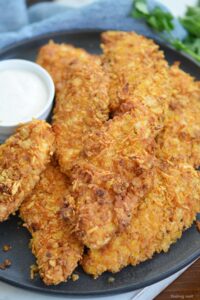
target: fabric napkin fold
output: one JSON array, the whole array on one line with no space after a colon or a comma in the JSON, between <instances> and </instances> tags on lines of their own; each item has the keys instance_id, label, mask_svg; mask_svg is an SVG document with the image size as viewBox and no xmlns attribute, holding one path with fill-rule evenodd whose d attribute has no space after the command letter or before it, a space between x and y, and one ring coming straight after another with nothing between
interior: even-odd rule
<instances>
[{"instance_id":1,"label":"fabric napkin fold","mask_svg":"<svg viewBox=\"0 0 200 300\"><path fill-rule=\"evenodd\" d=\"M28 13L26 5L24 0L2 0L4 1L0 1L0 35L2 32L6 32L17 31L21 29L21 28L28 25Z\"/></svg>"},{"instance_id":2,"label":"fabric napkin fold","mask_svg":"<svg viewBox=\"0 0 200 300\"><path fill-rule=\"evenodd\" d=\"M2 17L0 19L0 49L12 44L51 32L60 31L68 31L90 29L108 30L110 29L119 30L136 31L141 34L154 38L155 34L142 21L131 18L130 13L132 5L132 0L97 0L86 6L78 7L69 7L58 3L48 2L33 5L29 8L26 8L25 4L25 0L8 0L4 1L0 1L0 12ZM174 36L182 39L185 35L185 31L177 20L175 20ZM157 2L153 0L149 0L148 4L151 8L157 5L161 5Z\"/></svg>"}]
</instances>

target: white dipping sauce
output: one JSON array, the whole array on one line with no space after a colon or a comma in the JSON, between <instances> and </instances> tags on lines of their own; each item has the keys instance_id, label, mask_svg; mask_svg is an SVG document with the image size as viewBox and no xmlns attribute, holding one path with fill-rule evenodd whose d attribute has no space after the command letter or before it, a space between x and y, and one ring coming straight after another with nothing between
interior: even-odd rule
<instances>
[{"instance_id":1,"label":"white dipping sauce","mask_svg":"<svg viewBox=\"0 0 200 300\"><path fill-rule=\"evenodd\" d=\"M9 69L7 70L0 71L0 125L9 125L14 124L25 121L34 117L42 110L47 102L48 98L48 94L47 89L43 80L38 75L33 72L25 70L13 69Z\"/></svg>"}]
</instances>

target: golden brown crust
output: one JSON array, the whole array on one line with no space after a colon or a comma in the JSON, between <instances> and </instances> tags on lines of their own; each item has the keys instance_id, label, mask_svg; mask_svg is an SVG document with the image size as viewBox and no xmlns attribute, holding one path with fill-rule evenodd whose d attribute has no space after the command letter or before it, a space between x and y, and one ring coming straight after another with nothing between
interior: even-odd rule
<instances>
[{"instance_id":1,"label":"golden brown crust","mask_svg":"<svg viewBox=\"0 0 200 300\"><path fill-rule=\"evenodd\" d=\"M44 282L48 285L54 284L55 285L65 281L73 272L82 256L83 247L79 241L75 237L72 231L71 225L66 222L63 218L61 210L63 206L68 204L67 199L69 183L67 178L59 170L57 166L51 163L41 175L41 179L30 196L23 203L20 209L20 215L25 222L25 225L32 234L32 239L31 244L33 253L36 257L40 275Z\"/></svg>"},{"instance_id":2,"label":"golden brown crust","mask_svg":"<svg viewBox=\"0 0 200 300\"><path fill-rule=\"evenodd\" d=\"M88 137L84 146L84 153L85 159L74 165L71 176L73 181L73 187L72 196L74 197L76 205L76 230L77 234L84 244L91 248L99 248L105 245L118 230L123 230L127 226L131 219L133 212L137 207L140 199L142 199L152 184L153 180L153 166L155 162L153 154L154 152L154 140L152 137L152 128L151 119L148 113L142 105L138 102L138 107L130 113L126 113L111 120L102 126L101 130L91 133Z\"/></svg>"},{"instance_id":3,"label":"golden brown crust","mask_svg":"<svg viewBox=\"0 0 200 300\"><path fill-rule=\"evenodd\" d=\"M78 48L76 48L70 45L66 44L57 44L52 41L49 42L49 43L40 48L36 61L39 64L49 72L52 77L55 84L56 90L56 92L62 91L65 85L67 77L67 69L69 64L75 60L80 58L82 59L87 58L88 54L85 50Z\"/></svg>"},{"instance_id":4,"label":"golden brown crust","mask_svg":"<svg viewBox=\"0 0 200 300\"><path fill-rule=\"evenodd\" d=\"M189 163L196 167L200 167L200 82L195 81L190 75L181 70L177 64L174 64L170 70L170 75L172 90L172 97L169 104L169 109L166 117L164 129L160 134L158 138L158 144L160 148L159 155L165 159L173 161L184 161Z\"/></svg>"},{"instance_id":5,"label":"golden brown crust","mask_svg":"<svg viewBox=\"0 0 200 300\"><path fill-rule=\"evenodd\" d=\"M117 272L129 264L134 265L152 257L154 253L168 250L171 244L181 237L183 231L191 225L200 207L200 176L193 168L200 164L200 125L199 121L200 103L200 85L175 65L169 68L162 53L154 42L134 33L110 32L103 33L103 58L91 55L81 49L77 49L69 45L51 43L42 48L38 57L38 62L49 71L55 82L57 94L53 120L53 126L56 136L57 147L56 154L62 171L70 176L70 183L54 164L49 165L33 192L22 205L20 213L32 235L32 250L37 258L40 274L46 284L57 284L67 280L82 257L83 243L90 248L82 260L83 270L96 277L106 271ZM109 105L113 118L107 122Z\"/></svg>"},{"instance_id":6,"label":"golden brown crust","mask_svg":"<svg viewBox=\"0 0 200 300\"><path fill-rule=\"evenodd\" d=\"M65 44L58 44L51 42L41 48L36 61L47 70L51 75L55 84L57 93L53 119L53 126L56 136L56 152L62 171L68 174L74 160L78 159L81 152L84 137L87 132L100 127L102 123L108 119L108 112L107 77L101 66L101 61L99 57L88 53L85 50Z\"/></svg>"},{"instance_id":7,"label":"golden brown crust","mask_svg":"<svg viewBox=\"0 0 200 300\"><path fill-rule=\"evenodd\" d=\"M50 160L50 156L53 154L54 146L54 136L50 125L43 121L38 121L36 120L20 126L15 134L8 139L4 144L0 146L0 221L6 220L10 214L15 212L27 195L31 192L35 185L39 180L41 172L45 169L47 164Z\"/></svg>"},{"instance_id":8,"label":"golden brown crust","mask_svg":"<svg viewBox=\"0 0 200 300\"><path fill-rule=\"evenodd\" d=\"M127 229L112 239L110 243L100 250L89 250L88 254L84 256L82 263L84 271L96 277L106 271L117 272L129 264L134 265L151 258L154 253L158 253L162 251L166 252L172 243L176 242L181 236L183 231L192 225L197 213L200 209L200 178L198 174L190 165L182 164L175 166L169 163L163 162L157 170L157 174L154 187L149 193L143 202L141 202L138 210L132 219L131 223Z\"/></svg>"},{"instance_id":9,"label":"golden brown crust","mask_svg":"<svg viewBox=\"0 0 200 300\"><path fill-rule=\"evenodd\" d=\"M68 79L65 84L65 88L57 95L53 119L53 127L56 137L56 154L62 171L67 173L82 154L83 144L87 133L93 130L101 127L102 123L108 119L108 107L107 82L106 75L105 75L99 62L99 58L94 57L88 54L87 59L82 59L81 57L77 59L67 67Z\"/></svg>"},{"instance_id":10,"label":"golden brown crust","mask_svg":"<svg viewBox=\"0 0 200 300\"><path fill-rule=\"evenodd\" d=\"M115 113L122 113L127 110L134 109L135 100L139 100L141 102L148 108L150 113L156 117L156 121L155 126L159 129L162 125L163 115L167 107L167 103L170 93L169 85L168 66L163 53L153 41L133 32L108 31L102 34L102 38L103 42L102 46L104 54L103 57L103 63L105 71L108 75L109 79L109 87L110 107Z\"/></svg>"},{"instance_id":11,"label":"golden brown crust","mask_svg":"<svg viewBox=\"0 0 200 300\"><path fill-rule=\"evenodd\" d=\"M154 138L161 129L163 125L164 114L167 107L168 86L168 65L164 59L163 54L153 42L134 33L116 32L107 32L102 35L104 44L102 46L104 51L103 60L104 70L109 79L109 95L111 103L110 107L115 113L115 117L106 124L98 131L87 134L84 140L83 156L84 160L74 165L72 173L73 181L73 197L75 197L77 222L76 226L77 236L90 248L100 248L106 244L118 230L123 231L130 221L133 213L137 207L139 202L148 190L153 182Z\"/></svg>"}]
</instances>

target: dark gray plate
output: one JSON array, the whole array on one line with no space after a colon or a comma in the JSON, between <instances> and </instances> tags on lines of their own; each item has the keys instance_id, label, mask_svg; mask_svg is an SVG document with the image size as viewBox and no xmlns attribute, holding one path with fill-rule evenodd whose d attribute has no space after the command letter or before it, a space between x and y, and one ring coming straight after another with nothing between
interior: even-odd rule
<instances>
[{"instance_id":1,"label":"dark gray plate","mask_svg":"<svg viewBox=\"0 0 200 300\"><path fill-rule=\"evenodd\" d=\"M78 268L76 273L80 274L80 279L75 282L70 281L61 285L46 287L38 276L35 280L30 280L30 265L36 262L28 247L30 236L26 229L18 225L19 219L16 217L12 217L7 221L0 225L0 262L8 257L12 262L12 266L8 269L4 271L0 270L0 279L13 285L19 286L37 291L58 294L69 295L95 295L125 292L141 288L161 280L171 275L187 265L200 256L200 235L194 226L185 232L180 240L170 248L170 252L163 254L155 255L152 260L147 261L135 267L127 267L120 272L114 275L115 281L112 283L108 283L108 278L112 275L109 273L104 273L99 279L94 280L83 272L81 268ZM56 33L30 40L6 49L0 52L0 59L18 58L34 60L39 47L48 42L49 39L53 39L58 42L64 42L71 43L77 46L82 47L93 53L100 53L99 42L99 32L94 32L88 31L86 32L64 32ZM165 46L160 46L164 50L168 61L171 63L178 60L182 63L182 68L200 80L199 66L186 57L175 51ZM6 253L1 252L3 244L11 244L12 250Z\"/></svg>"}]
</instances>

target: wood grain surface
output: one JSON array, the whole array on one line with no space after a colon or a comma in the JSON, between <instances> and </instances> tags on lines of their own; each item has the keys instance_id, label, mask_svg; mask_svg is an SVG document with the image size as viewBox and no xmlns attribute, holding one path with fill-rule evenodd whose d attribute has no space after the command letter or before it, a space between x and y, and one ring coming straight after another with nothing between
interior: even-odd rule
<instances>
[{"instance_id":1,"label":"wood grain surface","mask_svg":"<svg viewBox=\"0 0 200 300\"><path fill-rule=\"evenodd\" d=\"M178 300L183 299L200 300L200 259L197 261L185 272L176 280L169 286L158 296L154 299L159 300Z\"/></svg>"},{"instance_id":2,"label":"wood grain surface","mask_svg":"<svg viewBox=\"0 0 200 300\"><path fill-rule=\"evenodd\" d=\"M168 287L158 296L157 295L156 300L167 300L172 299L176 300L183 299L196 300L200 300L200 259L196 262L185 272L176 280ZM40 2L44 2L40 0L27 0L27 4L30 5ZM45 0L48 1L52 1L50 0Z\"/></svg>"}]
</instances>

